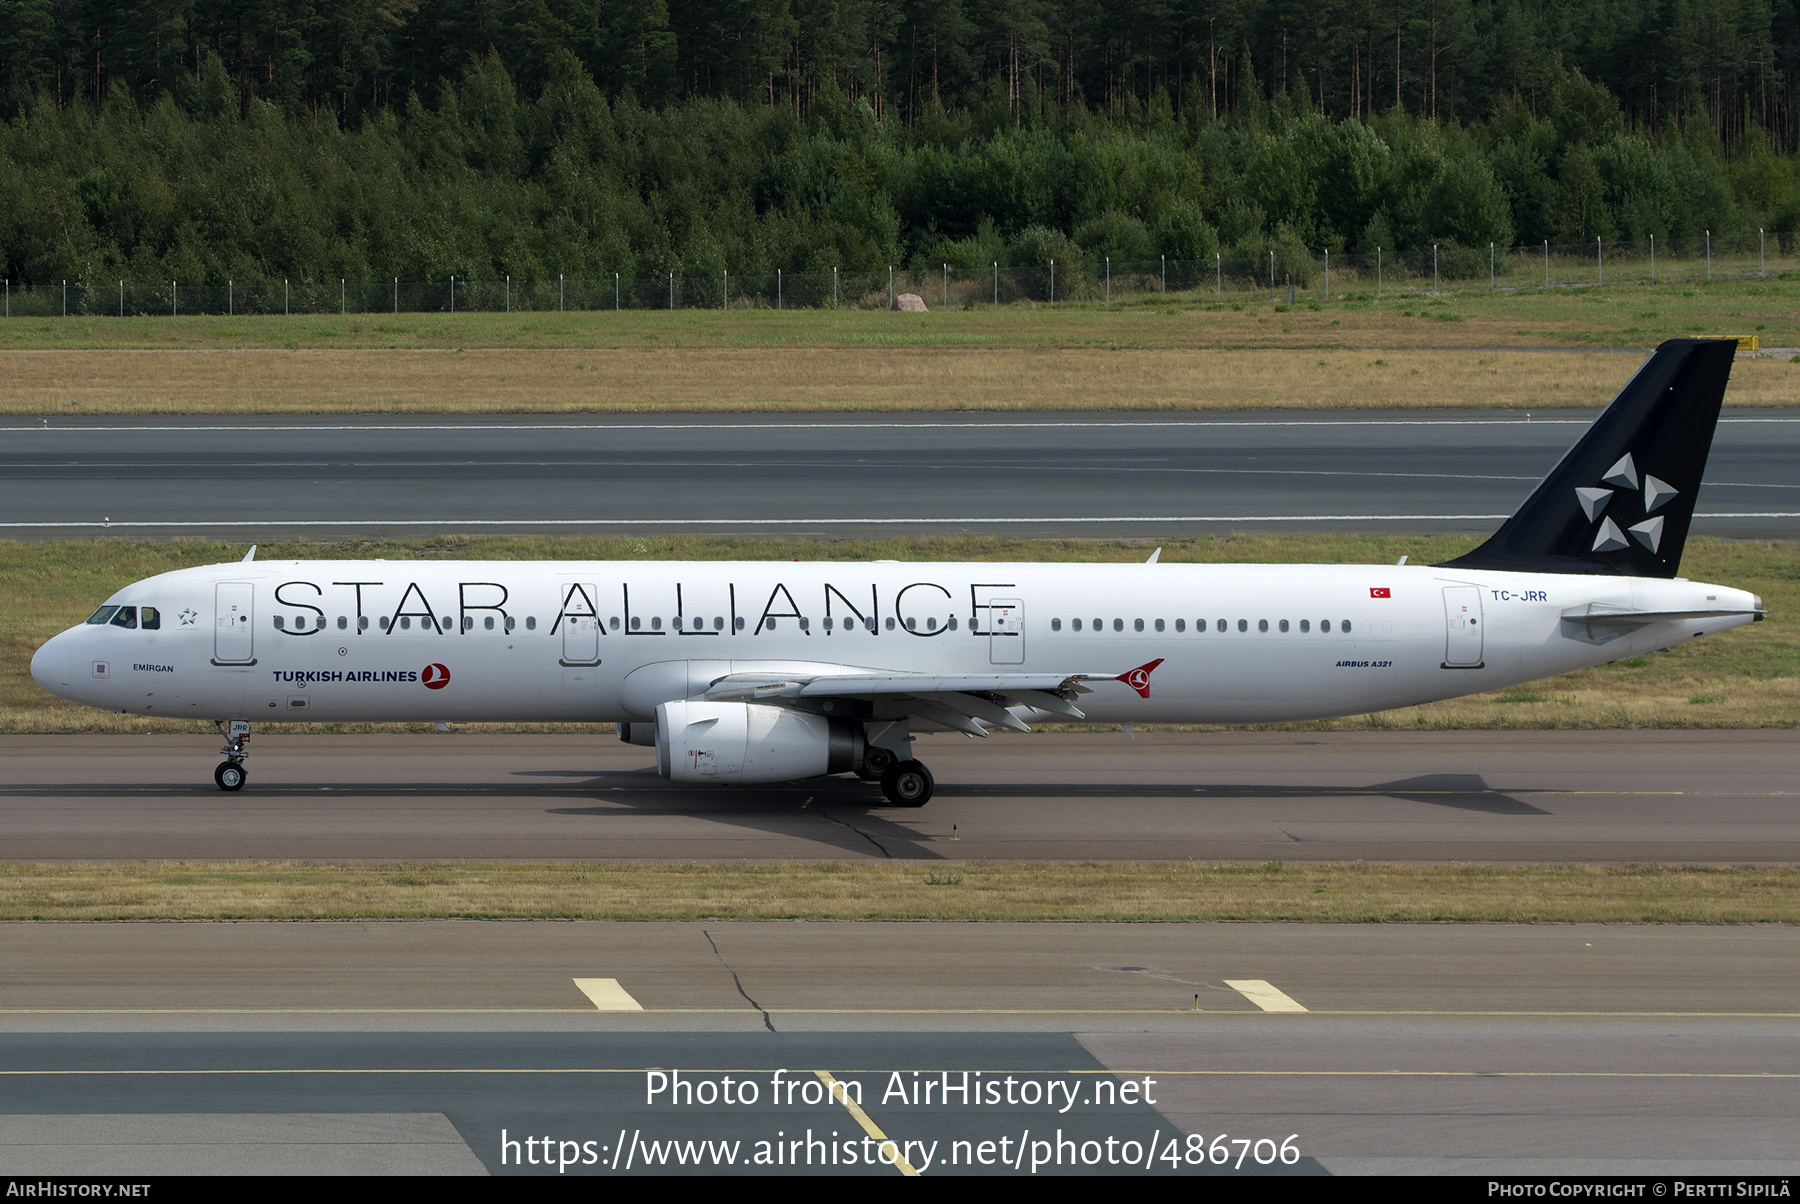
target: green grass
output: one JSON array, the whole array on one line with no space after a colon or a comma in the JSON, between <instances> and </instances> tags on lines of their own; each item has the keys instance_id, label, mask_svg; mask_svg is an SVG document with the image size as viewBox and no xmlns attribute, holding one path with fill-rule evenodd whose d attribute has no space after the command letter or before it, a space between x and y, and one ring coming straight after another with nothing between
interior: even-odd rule
<instances>
[{"instance_id":1,"label":"green grass","mask_svg":"<svg viewBox=\"0 0 1800 1204\"><path fill-rule=\"evenodd\" d=\"M1401 730L1800 726L1800 544L1692 538L1682 568L1686 576L1747 589L1763 596L1769 620L1655 654L1581 671L1525 687L1369 716L1283 726L1301 730L1360 728ZM1415 563L1437 563L1467 550L1470 541L1451 536L1275 534L1147 540L1018 539L984 536L950 536L912 540L753 540L692 536L550 538L491 536L325 543L264 543L257 554L264 559L637 559L906 560L1141 562L1153 545L1163 545L1163 563L1393 563L1404 553ZM29 677L29 656L46 638L86 617L109 594L129 582L171 569L242 559L243 544L101 540L0 541L0 612L11 620L0 638L0 732L139 732L196 730L195 723L101 713L48 696Z\"/></svg>"}]
</instances>

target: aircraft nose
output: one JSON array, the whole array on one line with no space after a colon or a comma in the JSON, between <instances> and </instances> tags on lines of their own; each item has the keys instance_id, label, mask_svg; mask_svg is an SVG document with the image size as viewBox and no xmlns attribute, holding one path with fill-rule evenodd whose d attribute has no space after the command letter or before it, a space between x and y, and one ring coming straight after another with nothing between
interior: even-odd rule
<instances>
[{"instance_id":1,"label":"aircraft nose","mask_svg":"<svg viewBox=\"0 0 1800 1204\"><path fill-rule=\"evenodd\" d=\"M30 667L33 679L44 689L60 697L68 697L71 686L69 642L64 635L58 635L41 646L33 656Z\"/></svg>"}]
</instances>

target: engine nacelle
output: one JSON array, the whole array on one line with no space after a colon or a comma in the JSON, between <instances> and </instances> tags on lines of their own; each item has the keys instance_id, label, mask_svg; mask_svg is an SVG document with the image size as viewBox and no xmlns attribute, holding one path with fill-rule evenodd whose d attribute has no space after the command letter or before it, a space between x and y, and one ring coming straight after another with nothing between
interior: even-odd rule
<instances>
[{"instance_id":1,"label":"engine nacelle","mask_svg":"<svg viewBox=\"0 0 1800 1204\"><path fill-rule=\"evenodd\" d=\"M658 768L660 775L680 782L753 784L786 781L852 771L860 765L863 740L857 724L776 706L748 703L679 700L662 703L657 708L656 740Z\"/></svg>"}]
</instances>

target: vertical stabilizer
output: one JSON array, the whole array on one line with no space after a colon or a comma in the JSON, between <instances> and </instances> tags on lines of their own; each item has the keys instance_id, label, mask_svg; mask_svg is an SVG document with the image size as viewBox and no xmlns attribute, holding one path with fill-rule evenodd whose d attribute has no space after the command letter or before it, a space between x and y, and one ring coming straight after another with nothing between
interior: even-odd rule
<instances>
[{"instance_id":1,"label":"vertical stabilizer","mask_svg":"<svg viewBox=\"0 0 1800 1204\"><path fill-rule=\"evenodd\" d=\"M1671 578L1677 574L1736 348L1735 339L1684 339L1664 342L1572 448L1491 539L1469 553L1446 563L1447 567Z\"/></svg>"}]
</instances>

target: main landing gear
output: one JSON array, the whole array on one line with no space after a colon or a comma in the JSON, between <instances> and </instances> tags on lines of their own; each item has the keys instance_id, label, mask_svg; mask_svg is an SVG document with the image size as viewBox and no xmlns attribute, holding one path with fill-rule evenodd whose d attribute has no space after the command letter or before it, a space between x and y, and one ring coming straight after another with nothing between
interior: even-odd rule
<instances>
[{"instance_id":1,"label":"main landing gear","mask_svg":"<svg viewBox=\"0 0 1800 1204\"><path fill-rule=\"evenodd\" d=\"M233 720L219 725L226 733L226 744L220 751L228 758L215 768L214 776L215 782L220 789L229 792L240 790L247 780L247 772L243 764L244 759L249 755L246 748L250 733L249 722Z\"/></svg>"},{"instance_id":2,"label":"main landing gear","mask_svg":"<svg viewBox=\"0 0 1800 1204\"><path fill-rule=\"evenodd\" d=\"M934 787L934 779L925 765L917 760L896 761L882 772L880 782L883 793L890 802L897 806L908 807L922 807L931 799Z\"/></svg>"}]
</instances>

